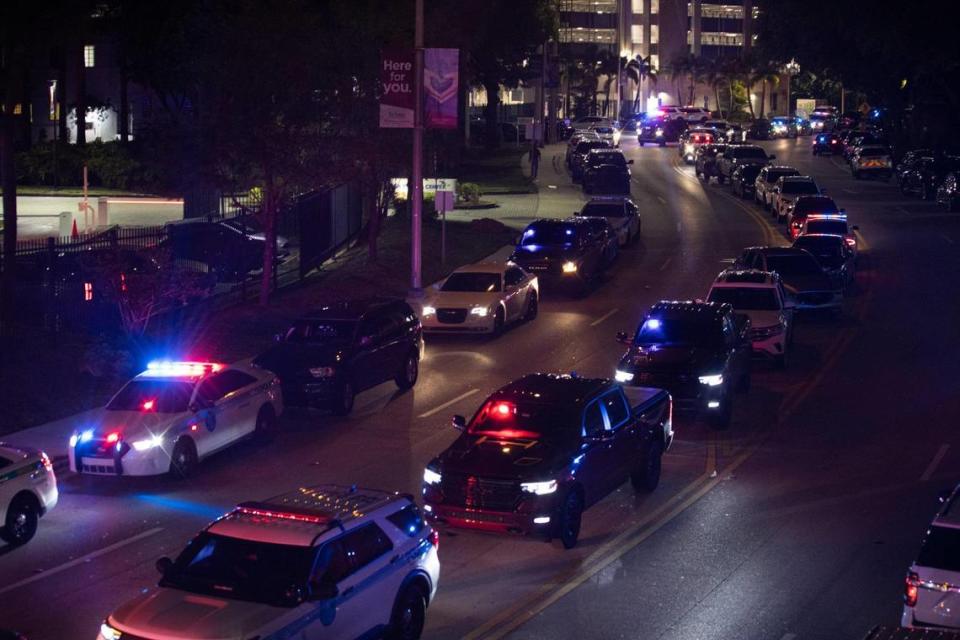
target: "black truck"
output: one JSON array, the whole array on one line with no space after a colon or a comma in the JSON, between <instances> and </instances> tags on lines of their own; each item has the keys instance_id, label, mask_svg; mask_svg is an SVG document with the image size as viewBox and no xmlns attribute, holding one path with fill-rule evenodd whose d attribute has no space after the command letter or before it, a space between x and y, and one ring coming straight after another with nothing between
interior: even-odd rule
<instances>
[{"instance_id":1,"label":"black truck","mask_svg":"<svg viewBox=\"0 0 960 640\"><path fill-rule=\"evenodd\" d=\"M752 348L750 337L750 319L743 315L735 314L731 305L711 302L677 301L660 301L644 316L633 338L621 331L616 338L629 347L617 366L616 379L622 383L663 388L670 392L679 409L704 414L718 429L728 428L732 415L733 392L735 388L746 391L751 384L750 363Z\"/></svg>"},{"instance_id":2,"label":"black truck","mask_svg":"<svg viewBox=\"0 0 960 640\"><path fill-rule=\"evenodd\" d=\"M433 521L451 526L507 533L538 534L550 539L556 535L567 549L576 546L583 511L630 479L637 491L652 492L659 484L662 456L673 440L672 401L667 391L638 387L625 388L611 380L539 373L527 375L494 392L468 421L462 416L454 416L453 425L464 432L425 468L423 487L425 510Z\"/></svg>"}]
</instances>

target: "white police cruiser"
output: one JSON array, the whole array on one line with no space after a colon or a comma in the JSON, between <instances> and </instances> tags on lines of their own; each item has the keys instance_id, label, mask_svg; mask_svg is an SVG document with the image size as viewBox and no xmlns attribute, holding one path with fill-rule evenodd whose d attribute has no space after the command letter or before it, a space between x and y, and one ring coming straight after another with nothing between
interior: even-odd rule
<instances>
[{"instance_id":1,"label":"white police cruiser","mask_svg":"<svg viewBox=\"0 0 960 640\"><path fill-rule=\"evenodd\" d=\"M9 544L15 546L22 545L31 539L36 532L39 518L56 505L58 500L58 488L52 464L46 454L40 451L16 447L0 442L0 537Z\"/></svg>"},{"instance_id":2,"label":"white police cruiser","mask_svg":"<svg viewBox=\"0 0 960 640\"><path fill-rule=\"evenodd\" d=\"M251 640L318 638L329 639L383 636L409 639L420 638L427 608L436 592L439 575L438 535L424 520L411 496L335 485L307 487L261 502L242 503L197 535L175 561L161 557L156 564L162 575L158 588L145 591L110 614L103 623L97 640L116 640L132 638Z\"/></svg>"},{"instance_id":3,"label":"white police cruiser","mask_svg":"<svg viewBox=\"0 0 960 640\"><path fill-rule=\"evenodd\" d=\"M250 365L238 364L229 366L217 363L164 361L150 363L147 369L127 383L94 418L79 426L70 437L69 455L70 469L76 473L99 475L154 475L166 473L180 477L190 476L200 460L246 437L270 438L276 430L277 418L284 410L279 379L271 372Z\"/></svg>"}]
</instances>

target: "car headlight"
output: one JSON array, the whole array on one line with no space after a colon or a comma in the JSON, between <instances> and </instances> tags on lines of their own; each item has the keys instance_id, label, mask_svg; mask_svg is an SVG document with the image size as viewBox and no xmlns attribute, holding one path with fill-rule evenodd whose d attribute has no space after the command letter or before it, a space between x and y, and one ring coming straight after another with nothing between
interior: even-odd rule
<instances>
[{"instance_id":1,"label":"car headlight","mask_svg":"<svg viewBox=\"0 0 960 640\"><path fill-rule=\"evenodd\" d=\"M311 375L315 378L327 378L335 376L335 367L317 367L315 368L310 368L309 371Z\"/></svg>"},{"instance_id":2,"label":"car headlight","mask_svg":"<svg viewBox=\"0 0 960 640\"><path fill-rule=\"evenodd\" d=\"M75 433L70 436L69 441L69 446L72 450L77 444L79 440L79 435Z\"/></svg>"},{"instance_id":3,"label":"car headlight","mask_svg":"<svg viewBox=\"0 0 960 640\"><path fill-rule=\"evenodd\" d=\"M471 315L474 315L478 316L483 317L487 316L489 311L487 307L475 307L470 310Z\"/></svg>"},{"instance_id":4,"label":"car headlight","mask_svg":"<svg viewBox=\"0 0 960 640\"><path fill-rule=\"evenodd\" d=\"M104 640L121 640L123 633L109 625L107 622L102 622L100 629L100 637Z\"/></svg>"},{"instance_id":5,"label":"car headlight","mask_svg":"<svg viewBox=\"0 0 960 640\"><path fill-rule=\"evenodd\" d=\"M615 373L615 380L618 382L629 382L633 380L636 374L624 371L618 369Z\"/></svg>"},{"instance_id":6,"label":"car headlight","mask_svg":"<svg viewBox=\"0 0 960 640\"><path fill-rule=\"evenodd\" d=\"M663 129L659 128L655 130L655 136L660 137L661 137L665 134L664 133Z\"/></svg>"},{"instance_id":7,"label":"car headlight","mask_svg":"<svg viewBox=\"0 0 960 640\"><path fill-rule=\"evenodd\" d=\"M162 436L156 435L151 437L152 438L132 442L132 447L139 452L162 446L163 440Z\"/></svg>"},{"instance_id":8,"label":"car headlight","mask_svg":"<svg viewBox=\"0 0 960 640\"><path fill-rule=\"evenodd\" d=\"M81 433L79 440L82 444L89 441L93 438L93 429L88 429Z\"/></svg>"},{"instance_id":9,"label":"car headlight","mask_svg":"<svg viewBox=\"0 0 960 640\"><path fill-rule=\"evenodd\" d=\"M571 261L566 261L568 262L563 263L562 268L563 273L574 273L578 270L578 266L575 262Z\"/></svg>"},{"instance_id":10,"label":"car headlight","mask_svg":"<svg viewBox=\"0 0 960 640\"><path fill-rule=\"evenodd\" d=\"M442 478L442 474L429 468L425 468L423 475L423 480L425 484L434 485L440 484Z\"/></svg>"},{"instance_id":11,"label":"car headlight","mask_svg":"<svg viewBox=\"0 0 960 640\"><path fill-rule=\"evenodd\" d=\"M422 316L430 316L436 314L436 308L432 306L424 306L422 309Z\"/></svg>"},{"instance_id":12,"label":"car headlight","mask_svg":"<svg viewBox=\"0 0 960 640\"><path fill-rule=\"evenodd\" d=\"M723 374L717 374L711 375L701 376L698 378L700 383L710 386L720 386L723 382Z\"/></svg>"},{"instance_id":13,"label":"car headlight","mask_svg":"<svg viewBox=\"0 0 960 640\"><path fill-rule=\"evenodd\" d=\"M549 481L521 483L521 489L525 492L532 493L536 495L547 495L556 492L558 484L556 480L549 480Z\"/></svg>"}]
</instances>

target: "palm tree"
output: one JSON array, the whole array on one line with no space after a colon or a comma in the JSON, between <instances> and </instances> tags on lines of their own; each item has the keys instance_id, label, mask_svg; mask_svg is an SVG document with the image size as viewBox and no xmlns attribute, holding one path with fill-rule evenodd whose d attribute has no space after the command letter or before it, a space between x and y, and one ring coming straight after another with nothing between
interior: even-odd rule
<instances>
[{"instance_id":1,"label":"palm tree","mask_svg":"<svg viewBox=\"0 0 960 640\"><path fill-rule=\"evenodd\" d=\"M724 66L720 61L707 61L704 70L704 77L709 86L714 90L716 105L722 119L724 115L720 100L719 87L727 81L727 78Z\"/></svg>"},{"instance_id":2,"label":"palm tree","mask_svg":"<svg viewBox=\"0 0 960 640\"><path fill-rule=\"evenodd\" d=\"M671 60L667 68L669 72L671 81L675 83L677 99L678 104L682 103L682 91L680 81L689 71L689 56L685 55L680 55Z\"/></svg>"},{"instance_id":3,"label":"palm tree","mask_svg":"<svg viewBox=\"0 0 960 640\"><path fill-rule=\"evenodd\" d=\"M633 113L637 113L640 111L642 82L646 79L650 79L655 84L657 79L656 71L652 65L652 56L644 57L638 54L636 57L627 61L624 68L626 74L636 85L633 103Z\"/></svg>"},{"instance_id":4,"label":"palm tree","mask_svg":"<svg viewBox=\"0 0 960 640\"><path fill-rule=\"evenodd\" d=\"M606 116L609 106L611 86L617 75L619 60L617 56L608 50L605 49L600 51L594 68L595 68L595 77L604 76L604 82L603 86L604 96L603 111L602 115Z\"/></svg>"},{"instance_id":5,"label":"palm tree","mask_svg":"<svg viewBox=\"0 0 960 640\"><path fill-rule=\"evenodd\" d=\"M766 96L768 82L775 87L779 84L779 75L777 67L771 63L766 61L755 64L751 70L750 77L750 83L751 87L757 83L761 83L760 119L765 117Z\"/></svg>"}]
</instances>

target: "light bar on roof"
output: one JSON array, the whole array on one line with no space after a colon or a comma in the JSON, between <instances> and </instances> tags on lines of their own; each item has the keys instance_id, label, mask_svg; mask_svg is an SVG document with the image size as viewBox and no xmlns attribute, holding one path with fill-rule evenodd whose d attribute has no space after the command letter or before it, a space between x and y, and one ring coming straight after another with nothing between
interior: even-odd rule
<instances>
[{"instance_id":1,"label":"light bar on roof","mask_svg":"<svg viewBox=\"0 0 960 640\"><path fill-rule=\"evenodd\" d=\"M327 523L329 518L318 515L311 515L263 508L252 506L246 506L240 505L235 509L234 513L263 518L273 519L290 520L300 522L319 524Z\"/></svg>"},{"instance_id":2,"label":"light bar on roof","mask_svg":"<svg viewBox=\"0 0 960 640\"><path fill-rule=\"evenodd\" d=\"M148 363L146 373L153 376L186 377L198 377L220 371L224 368L223 364L218 363L187 361L153 361Z\"/></svg>"}]
</instances>

